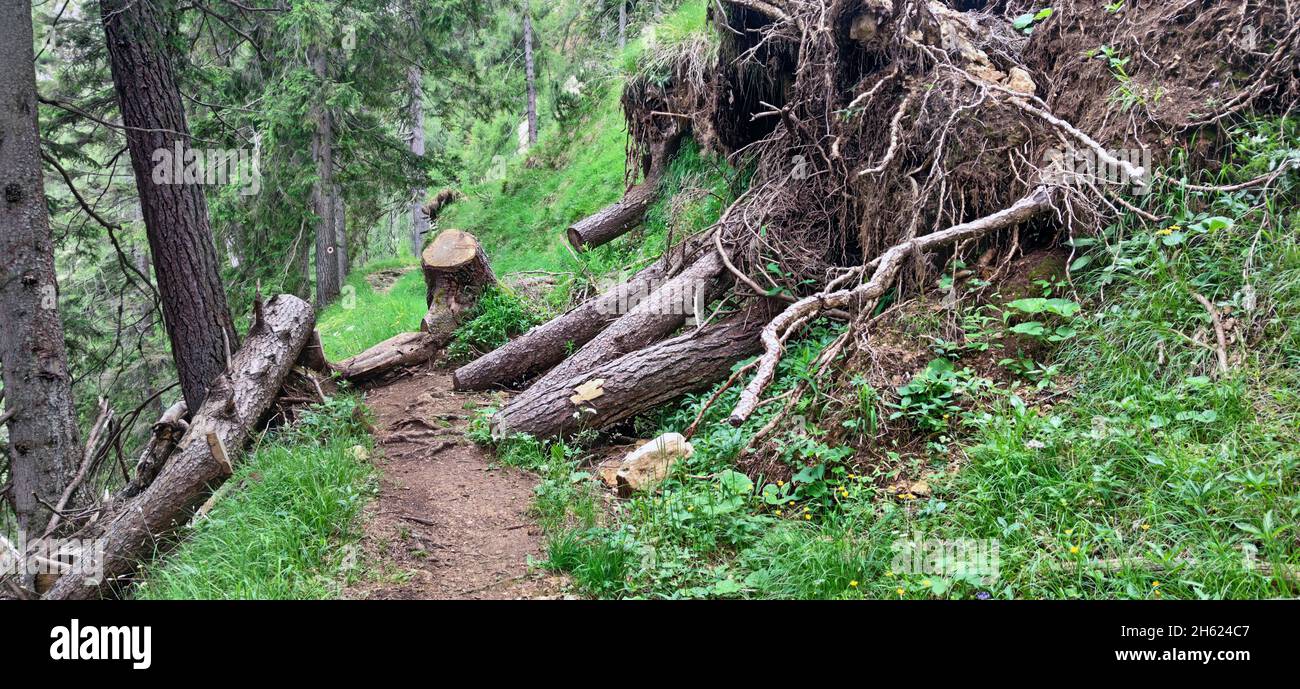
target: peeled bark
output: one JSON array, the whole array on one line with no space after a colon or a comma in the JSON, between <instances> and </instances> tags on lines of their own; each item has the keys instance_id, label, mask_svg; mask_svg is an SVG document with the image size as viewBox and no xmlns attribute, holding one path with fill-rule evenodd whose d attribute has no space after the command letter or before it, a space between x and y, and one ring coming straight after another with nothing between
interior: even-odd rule
<instances>
[{"instance_id":1,"label":"peeled bark","mask_svg":"<svg viewBox=\"0 0 1300 689\"><path fill-rule=\"evenodd\" d=\"M577 377L546 387L508 405L493 418L493 432L496 437L523 432L538 437L569 436L585 429L600 430L648 411L690 392L704 388L725 378L737 361L760 350L759 334L772 312L762 304L722 322L628 354Z\"/></svg>"},{"instance_id":2,"label":"peeled bark","mask_svg":"<svg viewBox=\"0 0 1300 689\"><path fill-rule=\"evenodd\" d=\"M5 199L0 204L0 360L3 364L4 399L8 430L13 503L20 531L34 536L44 531L51 514L41 503L55 504L78 464L79 447L62 326L58 310L58 289L41 163L37 116L31 9L28 0L4 0L0 5L1 30L0 51L0 181Z\"/></svg>"},{"instance_id":3,"label":"peeled bark","mask_svg":"<svg viewBox=\"0 0 1300 689\"><path fill-rule=\"evenodd\" d=\"M671 264L667 258L661 258L624 283L527 332L495 350L457 369L452 376L454 390L480 390L516 384L557 364L575 349L583 346L632 306L650 294L654 286L671 274Z\"/></svg>"},{"instance_id":4,"label":"peeled bark","mask_svg":"<svg viewBox=\"0 0 1300 689\"><path fill-rule=\"evenodd\" d=\"M260 306L244 346L233 356L231 370L214 381L207 399L194 416L190 428L155 480L139 495L124 502L80 537L90 539L99 538L104 547L103 579L89 582L82 576L63 576L44 597L48 599L86 599L100 596L110 586L131 574L140 560L150 555L161 539L183 524L210 491L229 477L231 457L226 454L241 449L270 406L309 337L315 319L311 305L291 295L280 295Z\"/></svg>"},{"instance_id":5,"label":"peeled bark","mask_svg":"<svg viewBox=\"0 0 1300 689\"><path fill-rule=\"evenodd\" d=\"M709 251L691 266L663 284L626 314L610 325L580 349L551 369L515 401L520 401L532 394L534 389L545 389L592 370L605 363L655 343L679 329L689 315L699 312L713 294L717 293L724 266L716 251Z\"/></svg>"},{"instance_id":6,"label":"peeled bark","mask_svg":"<svg viewBox=\"0 0 1300 689\"><path fill-rule=\"evenodd\" d=\"M435 338L424 332L399 334L355 356L338 363L337 368L342 377L354 383L365 383L374 381L398 369L427 362L438 349Z\"/></svg>"},{"instance_id":7,"label":"peeled bark","mask_svg":"<svg viewBox=\"0 0 1300 689\"><path fill-rule=\"evenodd\" d=\"M100 8L113 78L163 306L163 315L184 395L191 408L199 407L212 380L225 371L228 353L238 348L239 342L224 292L202 185L174 178L184 160L175 160L173 152L190 152L191 140L169 49L177 9L173 0L138 2L127 0L101 0Z\"/></svg>"},{"instance_id":8,"label":"peeled bark","mask_svg":"<svg viewBox=\"0 0 1300 689\"><path fill-rule=\"evenodd\" d=\"M496 280L481 244L472 234L458 230L445 230L422 252L422 269L426 285L426 300L428 311L422 322L421 329L435 338L435 347L441 348L449 342L465 313L475 306L485 287L495 284Z\"/></svg>"}]
</instances>

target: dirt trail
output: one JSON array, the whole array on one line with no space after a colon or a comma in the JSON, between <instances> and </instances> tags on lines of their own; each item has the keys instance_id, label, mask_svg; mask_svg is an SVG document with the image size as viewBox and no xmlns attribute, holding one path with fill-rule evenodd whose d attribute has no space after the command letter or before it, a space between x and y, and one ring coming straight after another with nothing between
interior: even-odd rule
<instances>
[{"instance_id":1,"label":"dirt trail","mask_svg":"<svg viewBox=\"0 0 1300 689\"><path fill-rule=\"evenodd\" d=\"M448 372L422 369L367 392L364 398L376 417L377 465L382 473L379 495L367 514L363 545L371 574L348 590L347 597L378 599L503 599L555 597L561 587L559 578L528 569L527 560L543 558L541 531L528 514L536 479L526 472L491 464L483 451L464 436L474 409L491 401L486 395L452 392Z\"/></svg>"}]
</instances>

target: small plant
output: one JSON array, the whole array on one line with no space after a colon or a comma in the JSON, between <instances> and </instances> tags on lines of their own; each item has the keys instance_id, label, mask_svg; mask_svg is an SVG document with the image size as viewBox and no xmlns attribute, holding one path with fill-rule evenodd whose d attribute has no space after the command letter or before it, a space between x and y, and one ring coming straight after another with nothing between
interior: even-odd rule
<instances>
[{"instance_id":1,"label":"small plant","mask_svg":"<svg viewBox=\"0 0 1300 689\"><path fill-rule=\"evenodd\" d=\"M1052 343L1060 343L1077 336L1077 331L1071 324L1081 308L1077 303L1067 299L1053 298L1029 298L1008 302L1003 316L1008 320L1016 314L1032 317L1039 317L1049 321L1037 320L1024 321L1011 327L1008 332ZM1060 321L1054 326L1050 320Z\"/></svg>"},{"instance_id":2,"label":"small plant","mask_svg":"<svg viewBox=\"0 0 1300 689\"><path fill-rule=\"evenodd\" d=\"M939 432L948 428L951 415L962 412L955 402L963 382L951 361L945 358L939 358L932 361L906 385L898 388L899 401L891 405L897 410L891 414L890 419L906 418L912 421L922 430L928 432Z\"/></svg>"},{"instance_id":3,"label":"small plant","mask_svg":"<svg viewBox=\"0 0 1300 689\"><path fill-rule=\"evenodd\" d=\"M1051 17L1054 13L1054 8L1048 7L1035 12L1031 12L1020 15L1015 18L1012 23L1014 28L1021 31L1026 35L1032 34L1035 25Z\"/></svg>"},{"instance_id":4,"label":"small plant","mask_svg":"<svg viewBox=\"0 0 1300 689\"><path fill-rule=\"evenodd\" d=\"M543 320L542 315L514 293L498 287L491 287L483 294L475 311L475 315L456 330L452 341L447 349L448 357L454 361L463 361L492 350L506 343L511 337L522 333Z\"/></svg>"}]
</instances>

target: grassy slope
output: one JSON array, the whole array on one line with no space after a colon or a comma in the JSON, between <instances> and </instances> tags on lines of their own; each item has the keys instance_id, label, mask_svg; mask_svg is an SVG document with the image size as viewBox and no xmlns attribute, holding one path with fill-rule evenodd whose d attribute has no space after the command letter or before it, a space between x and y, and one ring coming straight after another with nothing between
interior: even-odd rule
<instances>
[{"instance_id":1,"label":"grassy slope","mask_svg":"<svg viewBox=\"0 0 1300 689\"><path fill-rule=\"evenodd\" d=\"M362 423L357 422L358 402L350 397L338 397L304 415L297 424L268 436L244 461L230 480L238 488L216 503L209 515L184 532L186 540L174 551L145 571L144 582L133 591L139 599L316 599L336 597L342 581L356 564L346 547L360 536L354 522L373 488L373 471L366 460L372 442Z\"/></svg>"},{"instance_id":2,"label":"grassy slope","mask_svg":"<svg viewBox=\"0 0 1300 689\"><path fill-rule=\"evenodd\" d=\"M1300 566L1295 529L1300 500L1297 490L1300 335L1300 256L1294 195L1196 195L1165 189L1141 202L1171 219L1154 227L1130 217L1081 245L1073 292L1068 285L1046 286L1052 297L1084 303L1080 316L1041 320L1074 329L1030 366L1011 357L1003 364L1021 378L1005 386L967 372L944 373L941 403L904 412L869 390L835 390L836 397L867 401L848 423L903 412L895 423L930 424L935 430L925 452L905 460L931 475L932 496L889 497L880 488L882 470L854 464L849 450L823 444L824 429L780 439L789 462L808 469L789 484L756 485L731 470L734 454L763 419L733 430L721 421L735 392L725 395L696 438L697 454L655 493L618 503L611 518L603 515L591 485L579 481L581 450L519 437L501 446L502 459L543 472L537 507L550 533L550 566L570 573L581 590L597 596L843 598L873 597L1128 598L1268 597L1296 595L1294 583L1267 573ZM1242 135L1236 162L1223 175L1228 182L1253 178L1300 149L1294 122L1285 136L1268 123ZM900 556L899 544L916 535L949 548L981 548L998 570L963 573ZM1251 345L1234 344L1232 371L1216 377L1208 316L1193 291L1225 306ZM838 330L824 324L791 349L772 394L788 389ZM969 312L963 346L980 346L980 329L1002 330L1029 319L1006 306L994 306L992 325ZM642 435L682 428L694 418L701 395L646 422ZM1055 405L1020 401L1042 391L1055 392ZM834 403L829 397L814 397L808 409ZM960 457L960 472L945 471Z\"/></svg>"}]
</instances>

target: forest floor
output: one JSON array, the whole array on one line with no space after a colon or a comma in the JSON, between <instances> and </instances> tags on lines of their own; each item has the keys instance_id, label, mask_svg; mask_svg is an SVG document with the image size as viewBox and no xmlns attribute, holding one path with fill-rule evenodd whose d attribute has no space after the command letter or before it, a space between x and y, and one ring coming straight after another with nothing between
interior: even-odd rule
<instances>
[{"instance_id":1,"label":"forest floor","mask_svg":"<svg viewBox=\"0 0 1300 689\"><path fill-rule=\"evenodd\" d=\"M365 393L365 402L374 414L378 453L375 463L381 474L379 492L365 515L361 545L372 576L363 578L345 592L345 597L376 599L507 599L556 597L561 587L561 578L531 569L529 563L544 557L541 528L529 517L536 477L517 469L493 464L482 449L464 437L473 409L490 401L488 395L453 393L447 371L422 368Z\"/></svg>"}]
</instances>

